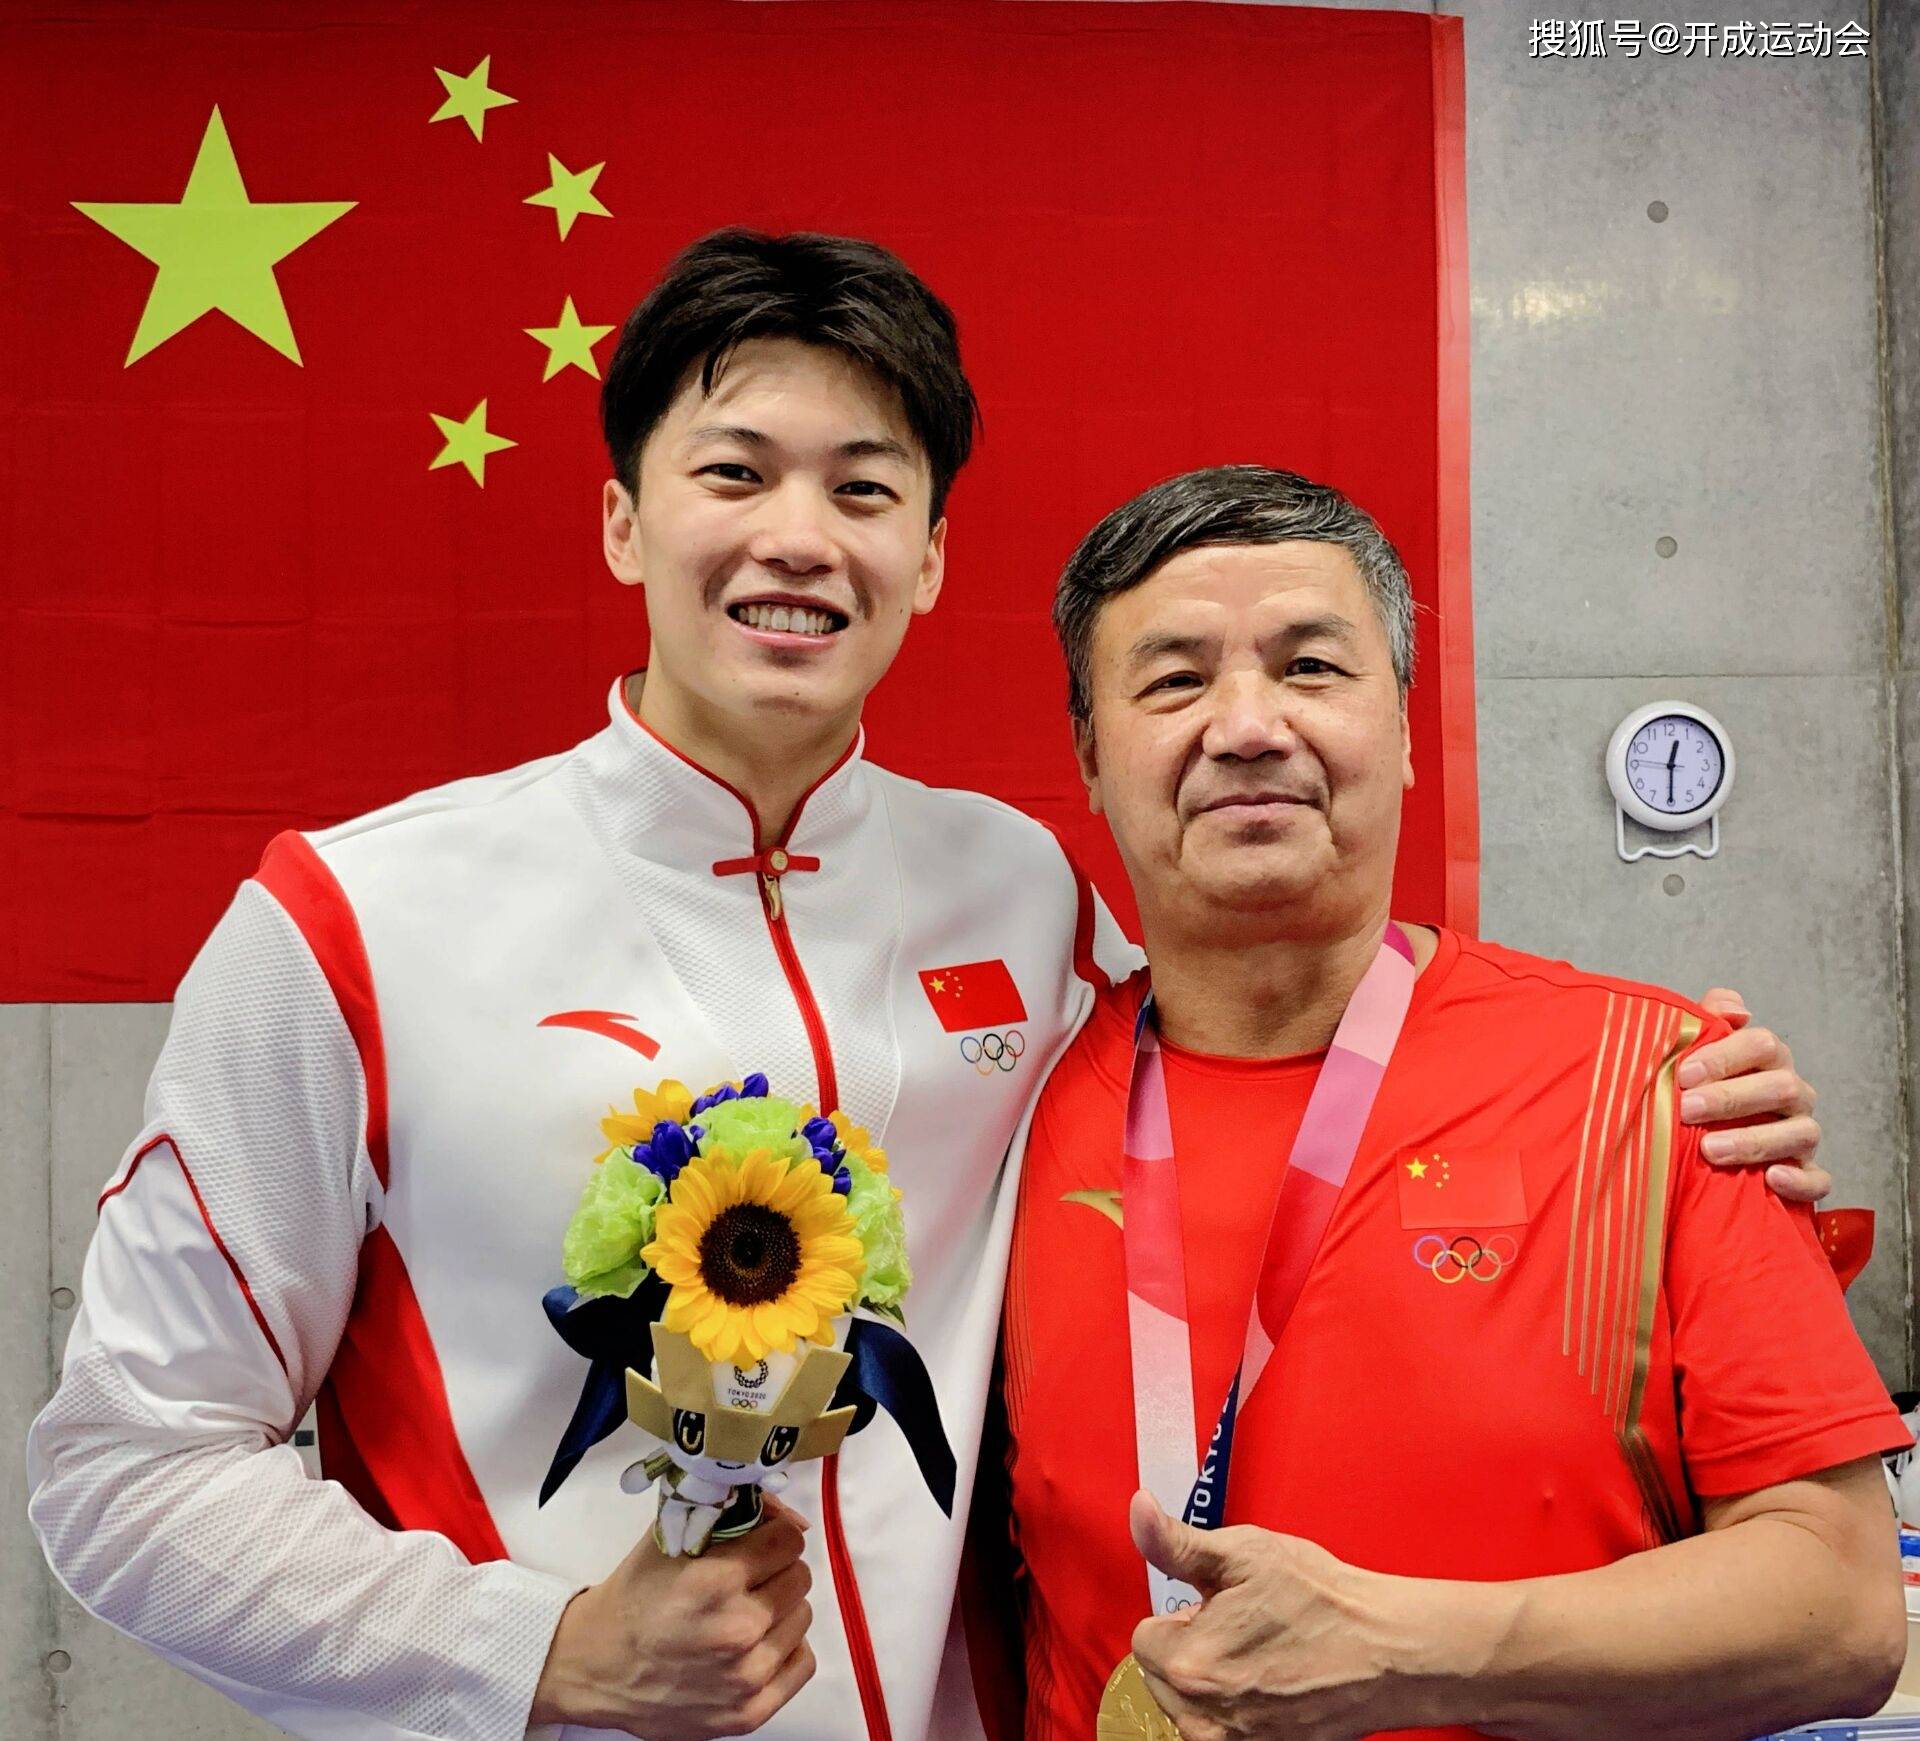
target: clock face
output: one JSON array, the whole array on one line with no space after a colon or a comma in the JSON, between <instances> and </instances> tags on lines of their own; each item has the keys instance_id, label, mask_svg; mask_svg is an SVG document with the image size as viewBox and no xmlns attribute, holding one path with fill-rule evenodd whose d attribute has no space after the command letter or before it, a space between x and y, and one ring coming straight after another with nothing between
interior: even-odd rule
<instances>
[{"instance_id":1,"label":"clock face","mask_svg":"<svg viewBox=\"0 0 1920 1741\"><path fill-rule=\"evenodd\" d=\"M1723 752L1714 734L1698 721L1682 715L1664 715L1648 721L1630 741L1626 753L1628 781L1634 793L1652 809L1671 815L1684 815L1707 803L1721 785L1725 772Z\"/></svg>"}]
</instances>

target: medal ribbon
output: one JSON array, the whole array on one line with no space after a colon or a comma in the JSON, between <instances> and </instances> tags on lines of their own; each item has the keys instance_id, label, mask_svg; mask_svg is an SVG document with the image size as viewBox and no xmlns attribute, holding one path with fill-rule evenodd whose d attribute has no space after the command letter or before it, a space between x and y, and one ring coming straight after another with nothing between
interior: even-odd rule
<instances>
[{"instance_id":1,"label":"medal ribbon","mask_svg":"<svg viewBox=\"0 0 1920 1741\"><path fill-rule=\"evenodd\" d=\"M1411 999L1416 974L1411 944L1397 925L1389 922L1379 951L1350 998L1311 1094L1275 1203L1239 1362L1203 1458L1195 1447L1191 1341L1177 1179L1162 1052L1151 992L1143 999L1136 1026L1124 1135L1122 1209L1139 1480L1167 1512L1203 1529L1222 1522L1237 1413L1254 1393L1295 1305L1347 1180ZM1199 1601L1197 1590L1148 1566L1153 1613L1166 1614Z\"/></svg>"}]
</instances>

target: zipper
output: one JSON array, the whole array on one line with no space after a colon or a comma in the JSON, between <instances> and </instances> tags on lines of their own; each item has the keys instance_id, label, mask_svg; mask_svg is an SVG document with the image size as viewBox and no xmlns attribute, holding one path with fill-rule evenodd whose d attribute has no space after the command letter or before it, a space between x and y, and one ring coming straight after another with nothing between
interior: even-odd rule
<instances>
[{"instance_id":1,"label":"zipper","mask_svg":"<svg viewBox=\"0 0 1920 1741\"><path fill-rule=\"evenodd\" d=\"M848 1545L838 1492L838 1451L821 1461L822 1524L832 1578L869 1741L893 1741L873 1645ZM772 942L801 1015L815 1063L820 1114L837 1109L837 1079L826 1028L797 954L787 923L779 876L787 867L787 854L778 847L767 855L767 867L759 879L764 913Z\"/></svg>"},{"instance_id":2,"label":"zipper","mask_svg":"<svg viewBox=\"0 0 1920 1741\"><path fill-rule=\"evenodd\" d=\"M786 854L778 848L768 855L770 870L760 876L762 901L772 943L796 1001L807 1034L816 1070L819 1113L823 1116L838 1108L837 1078L825 1025L798 957L786 919L779 878L786 867Z\"/></svg>"}]
</instances>

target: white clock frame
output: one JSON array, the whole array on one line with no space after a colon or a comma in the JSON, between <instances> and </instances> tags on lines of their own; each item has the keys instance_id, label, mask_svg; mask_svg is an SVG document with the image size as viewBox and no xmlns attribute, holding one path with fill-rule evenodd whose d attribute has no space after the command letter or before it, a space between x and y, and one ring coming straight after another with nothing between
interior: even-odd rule
<instances>
[{"instance_id":1,"label":"white clock frame","mask_svg":"<svg viewBox=\"0 0 1920 1741\"><path fill-rule=\"evenodd\" d=\"M1673 700L1645 704L1629 713L1615 730L1605 753L1605 772L1616 806L1616 835L1618 855L1628 864L1646 856L1669 859L1691 854L1705 858L1716 856L1719 846L1718 813L1732 790L1736 770L1735 753L1727 730L1712 714L1694 704ZM1714 739L1722 758L1722 776L1714 791L1701 806L1683 813L1665 813L1645 803L1632 788L1627 766L1629 747L1637 733L1652 720L1675 716L1695 721ZM1629 817L1648 829L1663 833L1689 832L1705 824L1709 829L1709 844L1685 843L1671 847L1644 846L1629 852L1625 837L1625 821Z\"/></svg>"}]
</instances>

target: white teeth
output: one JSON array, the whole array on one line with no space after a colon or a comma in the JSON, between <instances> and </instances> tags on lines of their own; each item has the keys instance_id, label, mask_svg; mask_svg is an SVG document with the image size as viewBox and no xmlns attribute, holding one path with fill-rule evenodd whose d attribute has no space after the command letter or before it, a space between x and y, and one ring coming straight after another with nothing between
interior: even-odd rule
<instances>
[{"instance_id":1,"label":"white teeth","mask_svg":"<svg viewBox=\"0 0 1920 1741\"><path fill-rule=\"evenodd\" d=\"M766 631L820 635L831 632L834 620L823 612L801 607L753 603L739 608L738 619L747 626Z\"/></svg>"}]
</instances>

